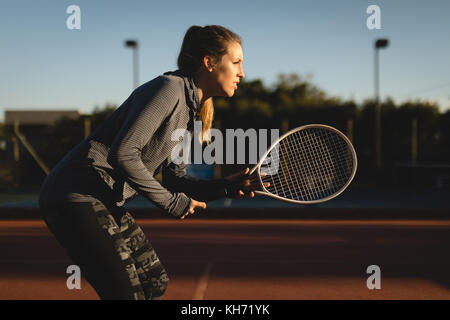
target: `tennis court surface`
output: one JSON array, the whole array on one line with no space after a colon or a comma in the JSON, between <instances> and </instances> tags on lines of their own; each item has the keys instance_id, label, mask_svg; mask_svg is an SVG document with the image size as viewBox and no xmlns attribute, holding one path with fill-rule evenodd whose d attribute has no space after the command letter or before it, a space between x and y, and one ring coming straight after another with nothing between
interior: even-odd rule
<instances>
[{"instance_id":1,"label":"tennis court surface","mask_svg":"<svg viewBox=\"0 0 450 320\"><path fill-rule=\"evenodd\" d=\"M330 299L450 299L450 259L447 253L450 248L450 219L393 219L385 220L360 219L231 219L224 216L223 219L187 219L182 221L156 218L138 220L166 268L171 280L164 299L204 299L209 300L272 299L277 300ZM41 220L0 220L0 240L2 251L0 270L0 299L99 299L87 282L82 279L81 290L69 290L66 285L67 276L66 269L71 263ZM369 276L366 271L369 265L378 265L381 271L381 289L369 290L366 283Z\"/></svg>"}]
</instances>

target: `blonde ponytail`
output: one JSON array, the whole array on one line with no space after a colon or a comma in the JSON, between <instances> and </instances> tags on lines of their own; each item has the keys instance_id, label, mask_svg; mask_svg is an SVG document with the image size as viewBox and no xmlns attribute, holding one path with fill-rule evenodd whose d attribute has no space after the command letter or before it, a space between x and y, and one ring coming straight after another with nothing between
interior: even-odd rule
<instances>
[{"instance_id":1,"label":"blonde ponytail","mask_svg":"<svg viewBox=\"0 0 450 320\"><path fill-rule=\"evenodd\" d=\"M212 96L205 101L203 103L198 114L198 118L202 123L202 130L201 135L199 139L202 144L203 142L210 143L211 141L211 136L210 131L208 132L212 127L212 123L214 115L214 108Z\"/></svg>"}]
</instances>

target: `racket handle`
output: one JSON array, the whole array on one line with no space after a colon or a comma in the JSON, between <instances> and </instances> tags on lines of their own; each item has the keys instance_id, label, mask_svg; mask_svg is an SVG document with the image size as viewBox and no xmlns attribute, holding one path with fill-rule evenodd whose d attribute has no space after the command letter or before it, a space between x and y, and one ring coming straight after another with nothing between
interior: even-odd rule
<instances>
[{"instance_id":1,"label":"racket handle","mask_svg":"<svg viewBox=\"0 0 450 320\"><path fill-rule=\"evenodd\" d=\"M257 169L259 164L255 165L249 172L248 175L252 175L256 169Z\"/></svg>"},{"instance_id":2,"label":"racket handle","mask_svg":"<svg viewBox=\"0 0 450 320\"><path fill-rule=\"evenodd\" d=\"M267 192L258 190L256 190L252 191L256 194L261 195L267 195Z\"/></svg>"}]
</instances>

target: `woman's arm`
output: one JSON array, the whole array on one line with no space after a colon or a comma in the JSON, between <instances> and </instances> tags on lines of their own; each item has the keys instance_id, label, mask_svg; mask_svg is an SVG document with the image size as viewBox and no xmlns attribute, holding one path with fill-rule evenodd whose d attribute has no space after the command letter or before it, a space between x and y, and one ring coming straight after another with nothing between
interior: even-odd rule
<instances>
[{"instance_id":1,"label":"woman's arm","mask_svg":"<svg viewBox=\"0 0 450 320\"><path fill-rule=\"evenodd\" d=\"M175 216L182 216L189 208L192 200L183 193L175 193L170 191L165 188L153 177L153 173L149 172L142 160L142 150L152 137L170 113L179 102L179 92L184 92L177 81L170 80L164 77L154 79L147 90L135 91L130 102L132 105L126 118L119 131L118 131L112 144L108 156L108 161L112 167L120 173L135 190L159 207L165 210Z\"/></svg>"},{"instance_id":2,"label":"woman's arm","mask_svg":"<svg viewBox=\"0 0 450 320\"><path fill-rule=\"evenodd\" d=\"M209 180L196 178L186 175L187 164L176 164L172 162L162 171L162 185L175 192L183 192L191 198L201 201L212 201L227 196L226 188L228 184L227 179L217 179Z\"/></svg>"},{"instance_id":3,"label":"woman's arm","mask_svg":"<svg viewBox=\"0 0 450 320\"><path fill-rule=\"evenodd\" d=\"M186 193L189 196L194 199L202 201L210 201L225 197L238 199L245 197L254 198L254 190L260 189L257 175L248 176L249 168L237 173L222 179L212 179L214 180L199 179L186 175L186 164L179 164L171 163L162 172L164 186L173 191ZM266 187L270 185L265 182Z\"/></svg>"}]
</instances>

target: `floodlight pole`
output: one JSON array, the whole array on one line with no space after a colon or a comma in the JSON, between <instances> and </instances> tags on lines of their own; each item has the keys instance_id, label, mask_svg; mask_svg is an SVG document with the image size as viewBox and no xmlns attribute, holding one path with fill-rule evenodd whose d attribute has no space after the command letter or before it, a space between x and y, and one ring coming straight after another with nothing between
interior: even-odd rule
<instances>
[{"instance_id":1,"label":"floodlight pole","mask_svg":"<svg viewBox=\"0 0 450 320\"><path fill-rule=\"evenodd\" d=\"M379 56L378 49L385 48L389 45L389 39L377 39L375 43L375 59L374 63L375 91L375 145L376 161L376 165L377 169L381 169L381 111L379 87Z\"/></svg>"},{"instance_id":2,"label":"floodlight pole","mask_svg":"<svg viewBox=\"0 0 450 320\"><path fill-rule=\"evenodd\" d=\"M138 65L138 42L135 40L129 40L125 41L125 46L133 49L133 70L134 70L133 74L134 84L134 88L137 88L139 84Z\"/></svg>"}]
</instances>

